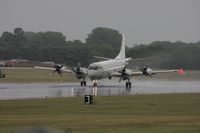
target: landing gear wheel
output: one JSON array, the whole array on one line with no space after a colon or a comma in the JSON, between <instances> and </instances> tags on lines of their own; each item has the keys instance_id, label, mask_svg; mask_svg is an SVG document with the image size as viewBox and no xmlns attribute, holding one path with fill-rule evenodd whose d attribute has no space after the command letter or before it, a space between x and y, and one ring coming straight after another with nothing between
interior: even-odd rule
<instances>
[{"instance_id":1,"label":"landing gear wheel","mask_svg":"<svg viewBox=\"0 0 200 133\"><path fill-rule=\"evenodd\" d=\"M86 81L83 81L83 85L86 86Z\"/></svg>"},{"instance_id":2,"label":"landing gear wheel","mask_svg":"<svg viewBox=\"0 0 200 133\"><path fill-rule=\"evenodd\" d=\"M128 82L129 88L131 88L131 82Z\"/></svg>"},{"instance_id":3,"label":"landing gear wheel","mask_svg":"<svg viewBox=\"0 0 200 133\"><path fill-rule=\"evenodd\" d=\"M126 88L128 88L128 82L126 82Z\"/></svg>"},{"instance_id":4,"label":"landing gear wheel","mask_svg":"<svg viewBox=\"0 0 200 133\"><path fill-rule=\"evenodd\" d=\"M97 87L97 83L95 83L97 82L93 83L93 87Z\"/></svg>"},{"instance_id":5,"label":"landing gear wheel","mask_svg":"<svg viewBox=\"0 0 200 133\"><path fill-rule=\"evenodd\" d=\"M126 88L131 88L131 82L126 82Z\"/></svg>"},{"instance_id":6,"label":"landing gear wheel","mask_svg":"<svg viewBox=\"0 0 200 133\"><path fill-rule=\"evenodd\" d=\"M86 86L86 81L81 81L81 86Z\"/></svg>"},{"instance_id":7,"label":"landing gear wheel","mask_svg":"<svg viewBox=\"0 0 200 133\"><path fill-rule=\"evenodd\" d=\"M126 92L130 92L131 88L131 82L126 82Z\"/></svg>"}]
</instances>

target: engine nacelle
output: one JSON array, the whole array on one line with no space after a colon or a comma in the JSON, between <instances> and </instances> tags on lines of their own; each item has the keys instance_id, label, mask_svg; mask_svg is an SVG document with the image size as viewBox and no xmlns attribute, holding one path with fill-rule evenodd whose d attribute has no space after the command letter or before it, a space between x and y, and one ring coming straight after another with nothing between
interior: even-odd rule
<instances>
[{"instance_id":1,"label":"engine nacelle","mask_svg":"<svg viewBox=\"0 0 200 133\"><path fill-rule=\"evenodd\" d=\"M152 69L146 66L142 68L140 68L141 73L142 71L141 77L143 76L147 77L145 76L153 77L151 75Z\"/></svg>"},{"instance_id":2,"label":"engine nacelle","mask_svg":"<svg viewBox=\"0 0 200 133\"><path fill-rule=\"evenodd\" d=\"M129 80L130 78L130 76L132 72L130 69L127 69L125 68L120 72L121 74L119 81L120 83L121 79L124 80Z\"/></svg>"}]
</instances>

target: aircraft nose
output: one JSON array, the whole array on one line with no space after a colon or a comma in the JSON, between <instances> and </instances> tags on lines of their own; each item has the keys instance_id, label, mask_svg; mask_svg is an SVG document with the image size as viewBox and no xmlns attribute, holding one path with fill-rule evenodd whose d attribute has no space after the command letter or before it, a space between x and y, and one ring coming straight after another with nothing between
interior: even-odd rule
<instances>
[{"instance_id":1,"label":"aircraft nose","mask_svg":"<svg viewBox=\"0 0 200 133\"><path fill-rule=\"evenodd\" d=\"M89 70L91 71L88 71L88 75L91 80L95 80L100 79L101 75L101 73L97 71L93 70Z\"/></svg>"},{"instance_id":2,"label":"aircraft nose","mask_svg":"<svg viewBox=\"0 0 200 133\"><path fill-rule=\"evenodd\" d=\"M89 77L93 77L97 74L94 73L97 73L93 70L89 70L91 71L88 71L88 75Z\"/></svg>"}]
</instances>

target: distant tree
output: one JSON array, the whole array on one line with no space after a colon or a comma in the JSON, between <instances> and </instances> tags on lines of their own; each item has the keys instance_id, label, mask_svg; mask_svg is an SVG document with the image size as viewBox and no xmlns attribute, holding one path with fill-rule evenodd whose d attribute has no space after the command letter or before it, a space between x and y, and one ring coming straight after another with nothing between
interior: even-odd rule
<instances>
[{"instance_id":1,"label":"distant tree","mask_svg":"<svg viewBox=\"0 0 200 133\"><path fill-rule=\"evenodd\" d=\"M5 31L5 32L2 33L1 40L4 42L10 42L12 40L13 34L10 32Z\"/></svg>"},{"instance_id":2,"label":"distant tree","mask_svg":"<svg viewBox=\"0 0 200 133\"><path fill-rule=\"evenodd\" d=\"M36 61L53 61L59 63L66 64L72 66L76 66L80 61L83 66L88 66L91 62L100 61L92 57L95 55L113 58L118 54L121 44L121 34L117 31L112 29L99 27L92 30L86 39L86 43L81 42L80 40L66 41L65 37L62 33L49 31L45 32L40 32L36 33L23 31L24 30L19 27L14 29L13 33L7 31L3 32L0 38L0 60L3 60L15 58L22 58L31 60ZM168 69L174 68L176 69L182 67L186 69L200 69L200 41L195 43L186 43L178 41L173 43L168 41L156 41L147 45L143 44L139 45L133 45L135 46L127 49L127 57L139 58L146 57L156 57L152 60L143 60L142 63L144 65L148 64L150 67L157 68L163 68ZM133 62L133 65L140 65L140 62Z\"/></svg>"},{"instance_id":3,"label":"distant tree","mask_svg":"<svg viewBox=\"0 0 200 133\"><path fill-rule=\"evenodd\" d=\"M130 48L128 52L128 56L130 56L134 58L147 57L156 57L152 60L148 61L143 61L147 64L151 64L150 65L156 68L167 68L165 69L173 68L177 68L175 69L182 67L186 69L200 69L200 62L197 60L200 60L200 43L191 43L189 44L178 41L173 43L168 41L157 41L147 45L137 45L134 47Z\"/></svg>"},{"instance_id":4,"label":"distant tree","mask_svg":"<svg viewBox=\"0 0 200 133\"><path fill-rule=\"evenodd\" d=\"M18 35L23 36L24 34L24 32L22 28L18 27L19 28L15 28L14 31L14 35Z\"/></svg>"},{"instance_id":5,"label":"distant tree","mask_svg":"<svg viewBox=\"0 0 200 133\"><path fill-rule=\"evenodd\" d=\"M108 28L99 27L94 29L93 29L91 33L88 36L88 38L86 38L86 43L89 44L94 44L98 45L105 44L109 45L116 49L119 49L120 47L121 42L122 38L120 33L119 32L119 31Z\"/></svg>"}]
</instances>

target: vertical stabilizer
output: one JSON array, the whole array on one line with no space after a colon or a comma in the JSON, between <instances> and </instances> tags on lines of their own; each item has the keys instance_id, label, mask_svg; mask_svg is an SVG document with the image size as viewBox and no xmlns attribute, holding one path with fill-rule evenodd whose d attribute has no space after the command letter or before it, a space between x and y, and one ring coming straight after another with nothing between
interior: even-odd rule
<instances>
[{"instance_id":1,"label":"vertical stabilizer","mask_svg":"<svg viewBox=\"0 0 200 133\"><path fill-rule=\"evenodd\" d=\"M122 38L121 47L120 51L118 55L115 59L125 59L126 58L125 53L125 37L122 33Z\"/></svg>"}]
</instances>

